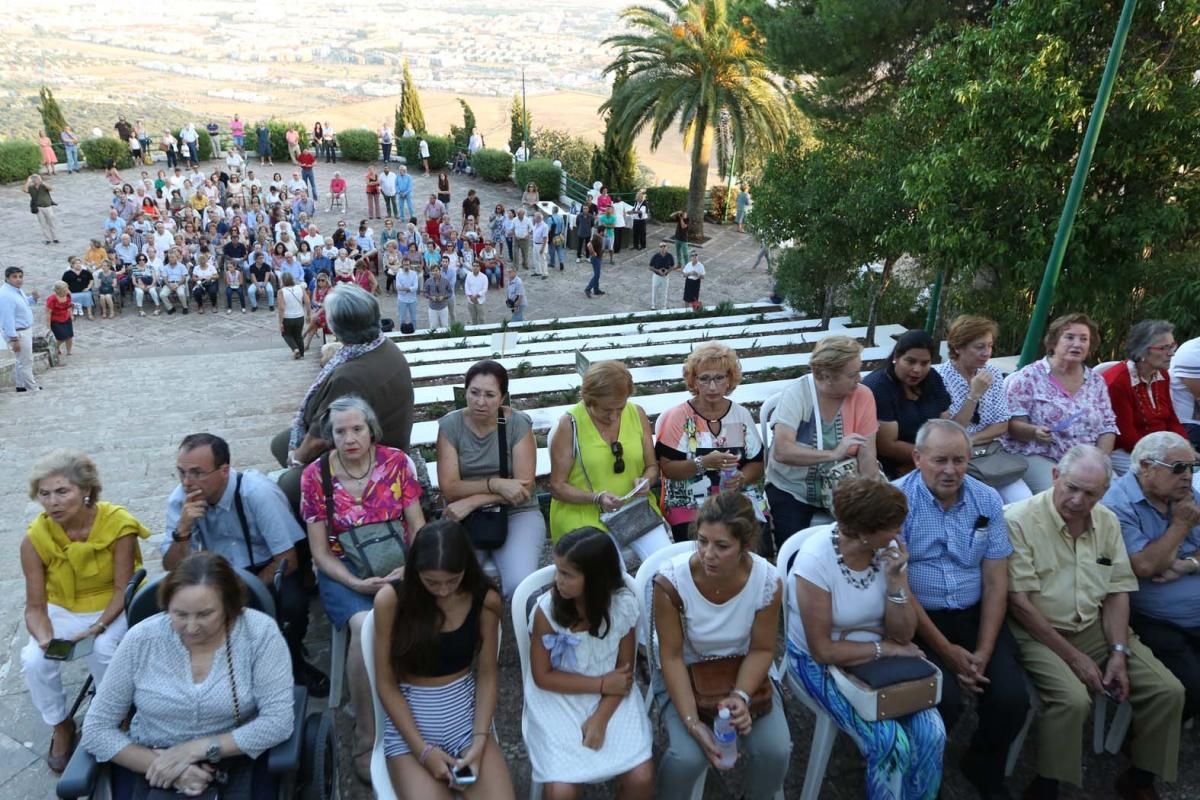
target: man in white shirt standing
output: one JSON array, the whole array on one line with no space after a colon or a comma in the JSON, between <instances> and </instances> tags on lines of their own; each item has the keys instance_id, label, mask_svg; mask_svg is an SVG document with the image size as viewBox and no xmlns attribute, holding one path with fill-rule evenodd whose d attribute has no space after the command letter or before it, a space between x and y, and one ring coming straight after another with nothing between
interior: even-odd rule
<instances>
[{"instance_id":1,"label":"man in white shirt standing","mask_svg":"<svg viewBox=\"0 0 1200 800\"><path fill-rule=\"evenodd\" d=\"M1172 357L1169 368L1171 399L1177 417L1187 431L1189 440L1193 447L1200 447L1200 336L1189 340L1180 345Z\"/></svg>"},{"instance_id":2,"label":"man in white shirt standing","mask_svg":"<svg viewBox=\"0 0 1200 800\"><path fill-rule=\"evenodd\" d=\"M0 332L16 359L15 387L18 393L42 389L35 380L33 367L32 304L39 299L36 291L30 296L25 294L22 288L24 276L23 270L17 266L6 267L4 284L0 286Z\"/></svg>"},{"instance_id":3,"label":"man in white shirt standing","mask_svg":"<svg viewBox=\"0 0 1200 800\"><path fill-rule=\"evenodd\" d=\"M429 164L430 153L428 143L424 137L421 137L418 144L418 155L422 162L425 176L430 175Z\"/></svg>"},{"instance_id":4,"label":"man in white shirt standing","mask_svg":"<svg viewBox=\"0 0 1200 800\"><path fill-rule=\"evenodd\" d=\"M380 185L380 191L383 197L385 205L385 215L393 218L398 215L397 200L397 175L390 170L390 165L386 163L383 170L379 177Z\"/></svg>"},{"instance_id":5,"label":"man in white shirt standing","mask_svg":"<svg viewBox=\"0 0 1200 800\"><path fill-rule=\"evenodd\" d=\"M533 223L526 215L524 207L518 209L516 217L513 221L513 238L515 249L512 267L515 272L519 267L529 270L531 243L531 238L533 230Z\"/></svg>"},{"instance_id":6,"label":"man in white shirt standing","mask_svg":"<svg viewBox=\"0 0 1200 800\"><path fill-rule=\"evenodd\" d=\"M483 139L477 128L473 128L468 143L468 154L472 155L479 150L483 148Z\"/></svg>"},{"instance_id":7,"label":"man in white shirt standing","mask_svg":"<svg viewBox=\"0 0 1200 800\"><path fill-rule=\"evenodd\" d=\"M464 291L467 300L471 324L476 325L484 323L483 310L486 299L489 283L486 275L481 273L479 261L474 261L471 266L471 273L465 278Z\"/></svg>"},{"instance_id":8,"label":"man in white shirt standing","mask_svg":"<svg viewBox=\"0 0 1200 800\"><path fill-rule=\"evenodd\" d=\"M547 262L549 238L549 226L545 223L542 212L535 212L533 220L533 228L531 233L533 257L533 274L541 277L544 281L547 277Z\"/></svg>"}]
</instances>

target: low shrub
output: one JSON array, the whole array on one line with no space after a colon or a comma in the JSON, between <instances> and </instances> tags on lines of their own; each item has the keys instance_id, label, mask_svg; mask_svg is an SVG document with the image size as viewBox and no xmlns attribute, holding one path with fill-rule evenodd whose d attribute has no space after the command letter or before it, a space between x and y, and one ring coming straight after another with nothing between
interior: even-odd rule
<instances>
[{"instance_id":1,"label":"low shrub","mask_svg":"<svg viewBox=\"0 0 1200 800\"><path fill-rule=\"evenodd\" d=\"M428 145L430 154L429 163L431 171L440 171L450 163L454 153L454 142L447 136L425 135L425 139ZM403 157L411 169L420 164L420 158L418 154L418 148L420 137L401 137L397 142L397 153Z\"/></svg>"},{"instance_id":2,"label":"low shrub","mask_svg":"<svg viewBox=\"0 0 1200 800\"><path fill-rule=\"evenodd\" d=\"M723 223L730 221L734 218L736 210L736 197L739 189L735 186L718 185L710 186L709 193L710 200L709 213L713 220Z\"/></svg>"},{"instance_id":3,"label":"low shrub","mask_svg":"<svg viewBox=\"0 0 1200 800\"><path fill-rule=\"evenodd\" d=\"M345 130L337 133L336 136L342 157L348 161L371 162L380 160L381 154L377 133L364 128Z\"/></svg>"},{"instance_id":4,"label":"low shrub","mask_svg":"<svg viewBox=\"0 0 1200 800\"><path fill-rule=\"evenodd\" d=\"M513 160L510 154L502 150L484 148L475 152L471 159L471 168L485 181L500 183L510 181L512 174Z\"/></svg>"},{"instance_id":5,"label":"low shrub","mask_svg":"<svg viewBox=\"0 0 1200 800\"><path fill-rule=\"evenodd\" d=\"M110 161L114 162L119 169L127 169L133 166L132 159L127 145L119 141L114 137L103 136L96 138L88 138L80 140L80 149L89 167L93 169L104 170Z\"/></svg>"},{"instance_id":6,"label":"low shrub","mask_svg":"<svg viewBox=\"0 0 1200 800\"><path fill-rule=\"evenodd\" d=\"M544 199L557 201L562 192L562 170L547 159L535 159L530 161L516 164L515 173L517 187L523 187L532 182L537 186L540 197Z\"/></svg>"},{"instance_id":7,"label":"low shrub","mask_svg":"<svg viewBox=\"0 0 1200 800\"><path fill-rule=\"evenodd\" d=\"M0 182L8 182L21 181L38 171L41 163L41 156L39 146L31 141L15 140L0 142Z\"/></svg>"},{"instance_id":8,"label":"low shrub","mask_svg":"<svg viewBox=\"0 0 1200 800\"><path fill-rule=\"evenodd\" d=\"M688 201L688 187L662 186L664 187L651 187L646 190L646 195L649 212L652 218L660 222L666 222L670 220L672 214L686 210Z\"/></svg>"}]
</instances>

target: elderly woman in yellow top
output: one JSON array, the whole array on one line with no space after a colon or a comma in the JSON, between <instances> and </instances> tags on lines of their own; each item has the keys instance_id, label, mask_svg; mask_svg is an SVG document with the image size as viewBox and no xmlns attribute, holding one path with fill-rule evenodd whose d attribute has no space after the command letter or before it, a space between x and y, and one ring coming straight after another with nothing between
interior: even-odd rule
<instances>
[{"instance_id":1,"label":"elderly woman in yellow top","mask_svg":"<svg viewBox=\"0 0 1200 800\"><path fill-rule=\"evenodd\" d=\"M550 481L551 501L550 522L552 542L576 528L589 526L607 529L600 519L601 512L612 512L646 494L659 483L659 467L654 451L651 426L643 409L630 401L634 388L632 375L621 361L609 360L591 364L583 376L580 394L581 400L560 419L550 441L551 469ZM665 523L634 540L629 546L641 559L672 542ZM621 500L643 481L635 496L626 501ZM657 504L651 498L651 504L657 511Z\"/></svg>"},{"instance_id":2,"label":"elderly woman in yellow top","mask_svg":"<svg viewBox=\"0 0 1200 800\"><path fill-rule=\"evenodd\" d=\"M53 639L77 643L76 650L91 646L86 658L91 673L98 685L126 629L123 607L123 591L142 559L136 537L147 538L151 532L124 508L98 500L101 486L95 462L82 453L58 449L36 462L30 480L30 496L45 509L34 519L20 545L20 558L26 585L25 622L31 638L21 653L22 667L33 703L47 724L54 726L47 760L51 770L62 772L78 740L75 724L68 714L58 661L47 658L47 649Z\"/></svg>"}]
</instances>

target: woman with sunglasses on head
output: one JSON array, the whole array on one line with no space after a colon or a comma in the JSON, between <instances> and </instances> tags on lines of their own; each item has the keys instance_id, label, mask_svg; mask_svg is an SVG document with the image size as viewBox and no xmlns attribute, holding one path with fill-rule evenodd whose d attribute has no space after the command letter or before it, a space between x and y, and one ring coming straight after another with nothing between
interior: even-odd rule
<instances>
[{"instance_id":1,"label":"woman with sunglasses on head","mask_svg":"<svg viewBox=\"0 0 1200 800\"><path fill-rule=\"evenodd\" d=\"M742 373L736 353L730 348L717 342L706 342L693 350L683 365L684 380L693 397L665 412L656 423L656 455L663 480L665 515L677 542L689 537L691 523L707 497L721 490L731 489L747 493L760 515L765 508L758 485L764 473L763 452L757 425L748 409L728 398L740 382Z\"/></svg>"},{"instance_id":2,"label":"woman with sunglasses on head","mask_svg":"<svg viewBox=\"0 0 1200 800\"><path fill-rule=\"evenodd\" d=\"M1129 470L1129 456L1139 440L1150 433L1168 431L1187 437L1187 433L1177 416L1171 399L1170 380L1167 369L1176 350L1173 324L1163 320L1143 320L1132 326L1126 341L1126 360L1115 364L1102 374L1117 422L1118 431L1112 458L1114 470L1122 474Z\"/></svg>"},{"instance_id":3,"label":"woman with sunglasses on head","mask_svg":"<svg viewBox=\"0 0 1200 800\"><path fill-rule=\"evenodd\" d=\"M552 541L577 528L590 526L608 530L600 517L602 512L616 511L625 504L621 498L637 489L634 496L645 496L659 482L659 468L654 453L651 426L643 409L630 401L634 388L631 373L621 361L607 360L591 364L583 376L579 402L560 419L550 441L551 461L550 490L552 495L550 519ZM633 541L629 546L642 559L671 542L665 523ZM650 506L657 511L657 504L651 500Z\"/></svg>"}]
</instances>

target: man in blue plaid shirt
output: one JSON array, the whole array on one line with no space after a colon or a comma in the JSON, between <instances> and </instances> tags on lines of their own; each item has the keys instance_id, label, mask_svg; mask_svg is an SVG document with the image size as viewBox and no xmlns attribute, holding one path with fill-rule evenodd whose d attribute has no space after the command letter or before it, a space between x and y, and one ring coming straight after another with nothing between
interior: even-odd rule
<instances>
[{"instance_id":1,"label":"man in blue plaid shirt","mask_svg":"<svg viewBox=\"0 0 1200 800\"><path fill-rule=\"evenodd\" d=\"M1008 748L1024 724L1029 704L1024 674L1017 659L1017 647L1005 622L1008 586L1008 557L1012 551L1000 496L994 489L966 474L972 446L966 429L949 419L928 420L917 433L913 458L916 470L894 482L908 498L909 512L902 532L909 551L909 582L918 604L917 643L944 672L942 701L939 707L948 735L962 711L963 690L977 695L979 725L960 767L982 798L1006 798L1004 771Z\"/></svg>"}]
</instances>

